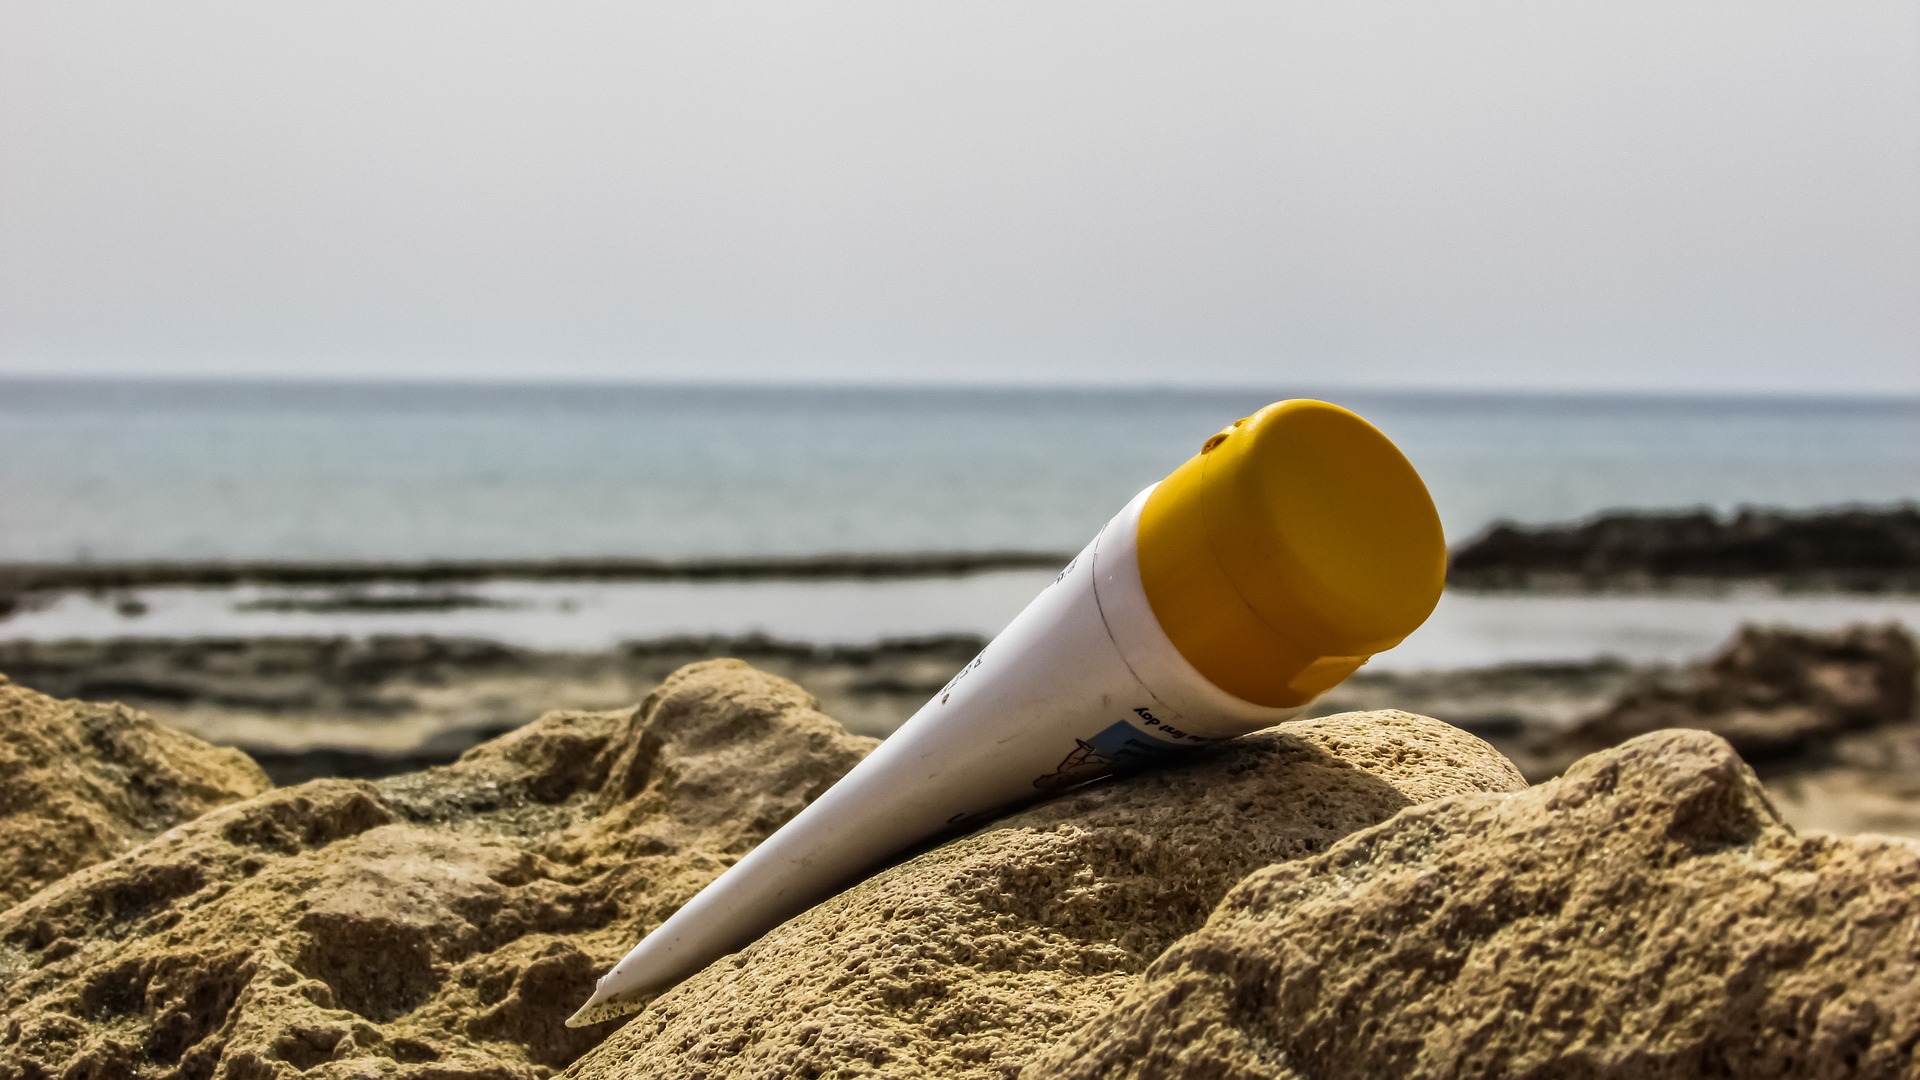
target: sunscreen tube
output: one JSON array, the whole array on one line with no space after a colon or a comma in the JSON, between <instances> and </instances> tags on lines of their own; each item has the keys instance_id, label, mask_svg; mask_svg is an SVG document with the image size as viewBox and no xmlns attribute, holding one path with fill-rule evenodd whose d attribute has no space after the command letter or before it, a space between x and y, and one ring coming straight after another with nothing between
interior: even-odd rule
<instances>
[{"instance_id":1,"label":"sunscreen tube","mask_svg":"<svg viewBox=\"0 0 1920 1080\"><path fill-rule=\"evenodd\" d=\"M1396 447L1360 417L1327 403L1292 399L1271 405L1210 437L1196 456L1131 500L1017 617L922 708L842 779L649 934L605 976L569 1024L593 1023L635 1011L654 995L824 898L915 842L1017 803L1285 720L1423 623L1439 600L1447 557L1438 516L1422 481Z\"/></svg>"}]
</instances>

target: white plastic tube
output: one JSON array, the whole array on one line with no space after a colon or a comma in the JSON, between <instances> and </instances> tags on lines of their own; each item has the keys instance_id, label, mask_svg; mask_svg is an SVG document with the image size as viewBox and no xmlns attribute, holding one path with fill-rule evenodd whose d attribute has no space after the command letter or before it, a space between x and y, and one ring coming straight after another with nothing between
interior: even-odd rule
<instances>
[{"instance_id":1,"label":"white plastic tube","mask_svg":"<svg viewBox=\"0 0 1920 1080\"><path fill-rule=\"evenodd\" d=\"M1138 494L985 649L865 760L649 934L611 970L568 1024L591 1024L637 1010L649 998L878 867L890 857L949 827L1154 759L1259 729L1296 715L1307 700L1365 659L1309 649L1284 670L1305 672L1302 692L1284 706L1262 705L1231 693L1197 669L1165 629L1142 575L1141 524L1157 485ZM1386 446L1407 475L1428 518L1433 510L1417 478L1380 435L1352 414L1321 403L1289 402L1256 413L1282 412L1273 428L1298 427L1269 439L1284 464L1326 441L1314 426L1327 416ZM1230 465L1211 483L1221 492L1266 464ZM1184 564L1175 560L1170 594L1178 599L1205 591L1207 582L1185 585ZM1172 478L1197 492L1204 464L1198 456ZM1342 564L1353 537L1342 534L1327 540L1322 529L1320 545ZM1211 638L1214 617L1181 624L1202 645ZM1246 618L1227 583L1229 599L1213 611ZM1326 489L1343 498L1354 481L1337 474ZM1190 529L1202 510L1169 511ZM1203 455L1248 422L1242 421L1208 442ZM1430 598L1411 625L1424 618L1439 590L1436 576ZM1360 580L1348 593L1361 598L1374 579ZM1431 545L1445 555L1434 518ZM1181 548L1188 562L1207 560ZM1305 596L1320 587L1306 577ZM1314 617L1302 600L1301 619Z\"/></svg>"},{"instance_id":2,"label":"white plastic tube","mask_svg":"<svg viewBox=\"0 0 1920 1080\"><path fill-rule=\"evenodd\" d=\"M846 776L653 931L606 975L570 1023L588 1024L633 1011L643 1000L745 944L921 839L977 816L1167 754L1245 733L1293 717L1300 708L1266 709L1220 691L1184 659L1153 617L1140 577L1135 537L1148 489L1132 500L1042 592L934 697Z\"/></svg>"}]
</instances>

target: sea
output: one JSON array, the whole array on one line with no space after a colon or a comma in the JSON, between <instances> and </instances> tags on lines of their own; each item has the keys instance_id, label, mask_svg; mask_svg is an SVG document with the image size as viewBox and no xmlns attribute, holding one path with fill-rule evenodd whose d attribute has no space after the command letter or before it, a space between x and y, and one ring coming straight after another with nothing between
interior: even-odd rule
<instances>
[{"instance_id":1,"label":"sea","mask_svg":"<svg viewBox=\"0 0 1920 1080\"><path fill-rule=\"evenodd\" d=\"M0 561L179 560L403 560L633 556L670 558L1007 550L1075 551L1136 492L1194 453L1209 434L1274 399L1317 396L1359 411L1394 439L1425 477L1454 544L1501 520L1560 523L1612 509L1791 508L1920 501L1920 399L1416 393L1284 385L1230 389L1140 389L90 380L0 378ZM567 649L677 633L754 634L830 642L998 629L1049 575L1036 571L999 571L926 581L486 583L472 605L445 611L302 613L261 601L260 590L143 590L139 597L74 596L0 621L0 638L296 633L460 633ZM1878 618L1920 625L1911 597L1790 597L1734 592L1693 598L1451 597L1396 663L1417 666L1697 651L1754 619L1819 625Z\"/></svg>"}]
</instances>

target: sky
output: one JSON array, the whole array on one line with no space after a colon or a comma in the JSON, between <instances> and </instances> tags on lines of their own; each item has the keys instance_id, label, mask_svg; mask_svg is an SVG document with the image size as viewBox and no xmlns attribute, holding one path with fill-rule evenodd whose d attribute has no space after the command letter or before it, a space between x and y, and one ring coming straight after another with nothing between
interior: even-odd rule
<instances>
[{"instance_id":1,"label":"sky","mask_svg":"<svg viewBox=\"0 0 1920 1080\"><path fill-rule=\"evenodd\" d=\"M1863 394L1920 394L1920 3L1886 3L838 3L202 2L72 4L0 0L0 374L1214 385L1298 382L1332 386Z\"/></svg>"}]
</instances>

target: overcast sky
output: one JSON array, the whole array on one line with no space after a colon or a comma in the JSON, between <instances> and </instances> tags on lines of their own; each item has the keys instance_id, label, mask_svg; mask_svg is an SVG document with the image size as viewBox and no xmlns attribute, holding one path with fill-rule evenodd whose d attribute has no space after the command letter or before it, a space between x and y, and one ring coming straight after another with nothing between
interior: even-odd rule
<instances>
[{"instance_id":1,"label":"overcast sky","mask_svg":"<svg viewBox=\"0 0 1920 1080\"><path fill-rule=\"evenodd\" d=\"M415 2L80 4L0 0L0 372L1213 383L1920 393L1920 3L1260 4L866 3L707 4Z\"/></svg>"}]
</instances>

